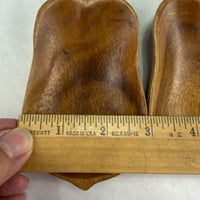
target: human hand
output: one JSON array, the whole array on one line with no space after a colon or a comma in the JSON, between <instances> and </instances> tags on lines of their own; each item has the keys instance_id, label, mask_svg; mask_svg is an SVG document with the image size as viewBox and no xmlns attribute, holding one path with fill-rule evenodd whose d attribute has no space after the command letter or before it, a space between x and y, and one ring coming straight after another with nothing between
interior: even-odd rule
<instances>
[{"instance_id":1,"label":"human hand","mask_svg":"<svg viewBox=\"0 0 200 200\"><path fill-rule=\"evenodd\" d=\"M13 119L0 119L0 200L25 200L27 196L23 193L28 185L28 179L24 176L17 173L29 158L32 152L32 148L33 142L32 136L27 130L23 129L17 128L17 121Z\"/></svg>"}]
</instances>

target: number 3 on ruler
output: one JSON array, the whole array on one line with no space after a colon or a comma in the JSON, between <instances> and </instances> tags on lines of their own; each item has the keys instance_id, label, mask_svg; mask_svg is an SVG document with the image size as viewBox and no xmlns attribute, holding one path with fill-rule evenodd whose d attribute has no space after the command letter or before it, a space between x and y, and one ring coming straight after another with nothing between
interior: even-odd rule
<instances>
[{"instance_id":1,"label":"number 3 on ruler","mask_svg":"<svg viewBox=\"0 0 200 200\"><path fill-rule=\"evenodd\" d=\"M149 127L145 127L146 132L146 136L150 136L151 135L150 128Z\"/></svg>"}]
</instances>

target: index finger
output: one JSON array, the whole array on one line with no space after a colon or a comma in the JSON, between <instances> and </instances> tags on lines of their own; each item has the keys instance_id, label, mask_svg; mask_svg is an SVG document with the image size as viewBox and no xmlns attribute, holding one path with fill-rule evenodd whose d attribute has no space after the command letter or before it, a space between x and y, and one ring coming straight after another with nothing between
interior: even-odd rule
<instances>
[{"instance_id":1,"label":"index finger","mask_svg":"<svg viewBox=\"0 0 200 200\"><path fill-rule=\"evenodd\" d=\"M0 131L9 129L13 129L17 127L17 120L15 119L0 119Z\"/></svg>"}]
</instances>

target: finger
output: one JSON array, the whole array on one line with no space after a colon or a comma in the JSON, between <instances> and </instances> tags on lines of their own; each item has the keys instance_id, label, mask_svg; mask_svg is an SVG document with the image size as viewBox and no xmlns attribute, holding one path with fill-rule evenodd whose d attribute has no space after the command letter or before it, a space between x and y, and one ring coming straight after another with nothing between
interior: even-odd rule
<instances>
[{"instance_id":1,"label":"finger","mask_svg":"<svg viewBox=\"0 0 200 200\"><path fill-rule=\"evenodd\" d=\"M0 149L0 172L1 170L0 177L0 185L2 185L4 183L20 170L24 164L29 158L32 152L32 149L25 153L21 156L12 160Z\"/></svg>"},{"instance_id":2,"label":"finger","mask_svg":"<svg viewBox=\"0 0 200 200\"><path fill-rule=\"evenodd\" d=\"M29 158L32 151L32 147L33 143L32 135L27 130L18 128L10 131L4 135L0 138L0 185L4 183L6 181L12 176L17 173L17 172L24 164L28 159Z\"/></svg>"},{"instance_id":3,"label":"finger","mask_svg":"<svg viewBox=\"0 0 200 200\"><path fill-rule=\"evenodd\" d=\"M2 130L13 129L17 127L17 120L15 119L0 119L0 132Z\"/></svg>"},{"instance_id":4,"label":"finger","mask_svg":"<svg viewBox=\"0 0 200 200\"><path fill-rule=\"evenodd\" d=\"M7 197L0 197L0 200L26 200L26 194L21 194L19 195L15 195Z\"/></svg>"},{"instance_id":5,"label":"finger","mask_svg":"<svg viewBox=\"0 0 200 200\"><path fill-rule=\"evenodd\" d=\"M0 172L1 170L0 177L0 185L2 185L7 179L6 175L7 176L8 176L7 174L9 173L9 169L11 168L12 161L5 153L1 148L0 151Z\"/></svg>"},{"instance_id":6,"label":"finger","mask_svg":"<svg viewBox=\"0 0 200 200\"><path fill-rule=\"evenodd\" d=\"M12 162L10 170L8 172L7 176L6 181L20 170L27 161L29 158L32 152L32 148L31 150L24 154L18 158L13 160L13 162ZM4 182L5 184L5 181Z\"/></svg>"},{"instance_id":7,"label":"finger","mask_svg":"<svg viewBox=\"0 0 200 200\"><path fill-rule=\"evenodd\" d=\"M18 194L22 194L26 189L28 185L29 181L28 178L22 175L18 174L15 175L1 186L0 187L0 196L9 196Z\"/></svg>"}]
</instances>

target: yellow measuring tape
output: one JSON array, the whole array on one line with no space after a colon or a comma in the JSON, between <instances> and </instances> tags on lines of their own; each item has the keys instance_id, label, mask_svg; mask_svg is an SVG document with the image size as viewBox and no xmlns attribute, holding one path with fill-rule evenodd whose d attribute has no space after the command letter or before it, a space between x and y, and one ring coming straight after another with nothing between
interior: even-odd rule
<instances>
[{"instance_id":1,"label":"yellow measuring tape","mask_svg":"<svg viewBox=\"0 0 200 200\"><path fill-rule=\"evenodd\" d=\"M31 115L26 114L19 117L19 127L29 129L34 137L34 148L33 153L29 161L24 167L22 171L27 172L46 172L101 173L175 173L196 174L200 174L200 117L186 117L144 116L125 116L103 115Z\"/></svg>"}]
</instances>

